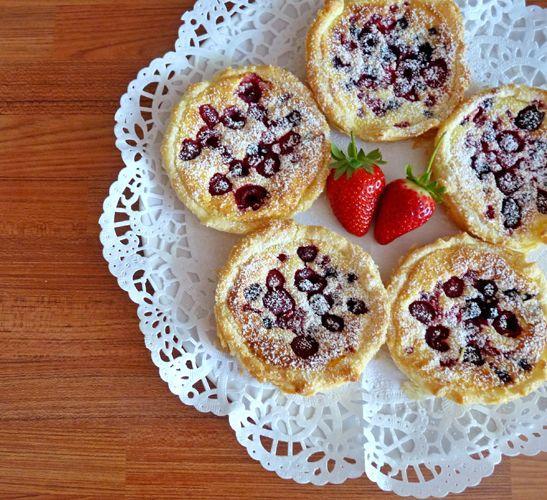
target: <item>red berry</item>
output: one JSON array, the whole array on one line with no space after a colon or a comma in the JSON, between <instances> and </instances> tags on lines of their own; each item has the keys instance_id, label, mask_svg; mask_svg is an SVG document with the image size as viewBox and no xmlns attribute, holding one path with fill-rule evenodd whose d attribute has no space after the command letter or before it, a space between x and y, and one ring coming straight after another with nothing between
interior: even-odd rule
<instances>
[{"instance_id":1,"label":"red berry","mask_svg":"<svg viewBox=\"0 0 547 500\"><path fill-rule=\"evenodd\" d=\"M262 96L265 83L261 77L255 73L250 73L245 76L241 81L236 93L242 100L249 104L258 102Z\"/></svg>"},{"instance_id":2,"label":"red berry","mask_svg":"<svg viewBox=\"0 0 547 500\"><path fill-rule=\"evenodd\" d=\"M366 234L369 228L381 193L385 186L385 177L378 165L385 164L378 149L367 153L361 149L357 150L353 133L346 154L334 145L331 146L333 160L332 171L327 180L327 196L334 214L347 231L357 236L362 236Z\"/></svg>"},{"instance_id":3,"label":"red berry","mask_svg":"<svg viewBox=\"0 0 547 500\"><path fill-rule=\"evenodd\" d=\"M212 106L208 104L204 104L199 107L199 112L201 117L209 128L213 128L219 121L219 115L216 109Z\"/></svg>"},{"instance_id":4,"label":"red berry","mask_svg":"<svg viewBox=\"0 0 547 500\"><path fill-rule=\"evenodd\" d=\"M386 244L392 241L398 237L419 227L429 220L435 211L435 202L431 196L426 192L414 185L410 181L403 179L399 179L388 184L381 199L378 216L375 228L375 237L378 243L382 244Z\"/></svg>"},{"instance_id":5,"label":"red berry","mask_svg":"<svg viewBox=\"0 0 547 500\"><path fill-rule=\"evenodd\" d=\"M362 236L366 234L370 226L379 197L385 186L385 178L383 172L378 166L374 166L372 174L363 169L356 170L350 178L343 176L336 180L331 172L327 181L327 195L334 214L347 231L357 236Z\"/></svg>"},{"instance_id":6,"label":"red berry","mask_svg":"<svg viewBox=\"0 0 547 500\"><path fill-rule=\"evenodd\" d=\"M431 157L424 173L418 177L413 174L411 166L407 164L407 179L398 179L389 183L385 189L380 201L374 235L378 243L387 244L400 236L417 228L426 223L432 216L436 208L436 201L441 202L445 188L430 180L432 163L442 140L442 136Z\"/></svg>"}]
</instances>

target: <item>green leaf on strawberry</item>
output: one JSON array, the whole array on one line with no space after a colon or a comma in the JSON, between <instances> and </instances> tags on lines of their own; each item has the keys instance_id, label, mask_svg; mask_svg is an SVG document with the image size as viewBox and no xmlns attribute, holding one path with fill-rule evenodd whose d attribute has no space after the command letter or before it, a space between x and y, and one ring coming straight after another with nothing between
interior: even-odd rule
<instances>
[{"instance_id":1,"label":"green leaf on strawberry","mask_svg":"<svg viewBox=\"0 0 547 500\"><path fill-rule=\"evenodd\" d=\"M386 163L382 158L381 152L377 148L367 154L362 148L358 150L353 132L351 132L351 140L347 147L347 153L345 153L333 143L331 143L331 156L333 160L331 167L334 171L334 175L335 181L345 174L349 179L357 169L363 169L370 173L373 173L373 165L379 166Z\"/></svg>"},{"instance_id":2,"label":"green leaf on strawberry","mask_svg":"<svg viewBox=\"0 0 547 500\"><path fill-rule=\"evenodd\" d=\"M333 143L331 143L331 157L337 160L343 160L345 157L344 153Z\"/></svg>"}]
</instances>

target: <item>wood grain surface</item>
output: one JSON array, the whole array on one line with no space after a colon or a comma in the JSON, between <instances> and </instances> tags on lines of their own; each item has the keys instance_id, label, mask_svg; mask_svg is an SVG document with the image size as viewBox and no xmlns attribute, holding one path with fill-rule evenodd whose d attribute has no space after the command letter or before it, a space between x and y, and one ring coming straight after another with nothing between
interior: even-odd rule
<instances>
[{"instance_id":1,"label":"wood grain surface","mask_svg":"<svg viewBox=\"0 0 547 500\"><path fill-rule=\"evenodd\" d=\"M136 317L136 307L118 287L101 256L98 221L104 197L123 164L113 140L113 116L129 81L154 57L172 49L182 11L194 3L189 0L126 1L92 0L0 0L0 333L0 499L30 496L113 497L163 497L171 495L186 498L310 498L319 494L340 498L372 498L389 496L364 478L321 488L282 480L253 461L236 441L226 419L200 413L181 404L160 379L144 345ZM534 457L505 458L492 476L464 494L466 498L517 499L545 498L547 454Z\"/></svg>"}]
</instances>

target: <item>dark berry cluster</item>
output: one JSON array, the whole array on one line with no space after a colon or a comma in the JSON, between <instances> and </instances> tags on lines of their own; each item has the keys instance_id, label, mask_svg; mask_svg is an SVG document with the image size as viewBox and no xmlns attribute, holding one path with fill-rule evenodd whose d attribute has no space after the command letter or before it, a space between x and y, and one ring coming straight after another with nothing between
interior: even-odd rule
<instances>
[{"instance_id":1,"label":"dark berry cluster","mask_svg":"<svg viewBox=\"0 0 547 500\"><path fill-rule=\"evenodd\" d=\"M262 306L275 317L265 316L262 321L266 329L277 327L293 331L295 336L291 343L291 347L296 356L306 359L317 353L319 349L319 344L312 332L306 330L305 323L307 313L301 308L297 307L296 302L286 287L286 280L282 272L277 269L273 269L268 272L264 289L259 283L251 284L244 292L244 297L247 302L252 305L252 310L258 312L256 303L262 298ZM324 269L324 273L317 272L308 265L316 260L320 250L314 245L308 245L297 248L297 254L304 264L302 268L296 270L294 274L294 285L299 292L306 294L310 310L320 318L321 325L327 330L334 333L342 332L345 327L344 318L331 312L336 299L330 294L325 292L329 277L338 278L340 274L330 264L330 259L327 255L323 257L318 265ZM363 300L352 297L347 299L346 304L347 311L355 315L367 314L368 309ZM350 273L347 277L348 283L352 283L358 279L357 275ZM278 255L278 259L283 263L289 258L285 253Z\"/></svg>"},{"instance_id":2,"label":"dark berry cluster","mask_svg":"<svg viewBox=\"0 0 547 500\"><path fill-rule=\"evenodd\" d=\"M184 161L189 161L198 157L205 148L219 150L223 162L228 168L228 173L215 173L209 181L208 191L213 196L221 196L233 191L233 178L248 177L253 169L260 175L266 178L274 176L281 169L281 156L291 154L301 141L301 136L293 130L277 138L270 133L263 134L264 138L257 144L249 146L243 159L234 158L229 148L222 144L221 131L216 127L221 124L230 129L239 130L245 126L249 116L263 123L268 133L278 123L271 120L267 109L260 103L264 90L268 84L254 72L243 78L236 91L236 95L247 104L247 110L234 106L227 107L221 114L209 103L199 106L199 113L205 124L198 132L195 139L185 138L182 142L178 158ZM257 210L262 207L269 195L268 190L260 185L246 184L235 190L234 195L237 207L243 211L247 209ZM298 110L292 110L284 119L284 124L293 128L299 125L302 119L301 114Z\"/></svg>"}]
</instances>

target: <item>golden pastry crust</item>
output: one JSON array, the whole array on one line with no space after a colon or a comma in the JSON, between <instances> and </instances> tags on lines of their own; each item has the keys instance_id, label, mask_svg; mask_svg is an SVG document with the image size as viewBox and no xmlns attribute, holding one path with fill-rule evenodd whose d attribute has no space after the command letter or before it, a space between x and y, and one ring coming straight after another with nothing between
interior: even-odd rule
<instances>
[{"instance_id":1,"label":"golden pastry crust","mask_svg":"<svg viewBox=\"0 0 547 500\"><path fill-rule=\"evenodd\" d=\"M433 174L446 188L446 205L451 216L460 227L487 241L504 245L522 251L526 251L547 240L547 126L544 116L547 92L537 88L513 85L509 85L494 89L488 89L464 102L450 117L439 130L438 140L445 134L434 163Z\"/></svg>"},{"instance_id":2,"label":"golden pastry crust","mask_svg":"<svg viewBox=\"0 0 547 500\"><path fill-rule=\"evenodd\" d=\"M320 10L307 35L307 79L320 106L332 125L347 133L351 131L365 141L394 141L416 136L439 125L459 103L470 79L464 61L463 20L457 5L451 0L416 0L411 2L376 0L326 0L324 8Z\"/></svg>"},{"instance_id":3,"label":"golden pastry crust","mask_svg":"<svg viewBox=\"0 0 547 500\"><path fill-rule=\"evenodd\" d=\"M357 380L367 363L376 353L385 341L387 312L385 306L387 296L376 265L368 254L342 237L322 227L299 225L291 221L278 221L244 238L233 249L226 265L221 272L215 299L215 311L218 337L222 346L228 349L254 377L261 381L271 382L285 392L310 395L320 390L328 389L344 382Z\"/></svg>"},{"instance_id":4,"label":"golden pastry crust","mask_svg":"<svg viewBox=\"0 0 547 500\"><path fill-rule=\"evenodd\" d=\"M235 233L245 233L267 224L271 220L290 218L296 213L307 209L323 190L330 160L329 129L325 119L318 109L309 90L291 73L281 68L270 66L249 66L240 68L229 68L216 75L212 81L199 82L190 86L172 113L162 146L163 164L178 196L203 224L219 230Z\"/></svg>"},{"instance_id":5,"label":"golden pastry crust","mask_svg":"<svg viewBox=\"0 0 547 500\"><path fill-rule=\"evenodd\" d=\"M481 403L491 404L503 402L528 394L547 379L547 326L545 317L547 313L546 284L543 274L535 264L525 262L523 254L491 245L462 234L441 240L412 251L405 257L391 279L388 289L389 304L392 326L388 334L387 343L394 361L417 387L418 391L448 398L462 404Z\"/></svg>"}]
</instances>

